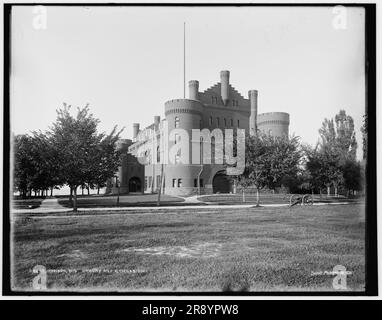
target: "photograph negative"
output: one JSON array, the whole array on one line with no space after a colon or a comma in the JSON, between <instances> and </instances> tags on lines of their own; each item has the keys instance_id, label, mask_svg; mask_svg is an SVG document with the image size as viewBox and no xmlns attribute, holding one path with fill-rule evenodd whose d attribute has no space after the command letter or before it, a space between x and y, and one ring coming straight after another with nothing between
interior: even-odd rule
<instances>
[{"instance_id":1,"label":"photograph negative","mask_svg":"<svg viewBox=\"0 0 382 320\"><path fill-rule=\"evenodd\" d=\"M9 154L9 191L9 293L24 294L58 293L187 294L251 295L268 294L367 294L373 285L372 272L367 272L369 251L374 240L367 228L375 212L368 197L373 181L369 180L370 160L375 151L368 147L369 123L375 123L375 108L369 66L374 64L375 52L370 52L370 7L359 5L148 5L63 5L8 5L6 9L8 69Z\"/></svg>"}]
</instances>

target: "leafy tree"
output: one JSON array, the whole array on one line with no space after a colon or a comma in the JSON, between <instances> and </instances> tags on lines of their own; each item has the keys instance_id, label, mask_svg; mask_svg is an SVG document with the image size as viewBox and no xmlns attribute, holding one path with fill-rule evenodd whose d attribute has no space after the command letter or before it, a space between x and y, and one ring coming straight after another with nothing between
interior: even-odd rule
<instances>
[{"instance_id":1,"label":"leafy tree","mask_svg":"<svg viewBox=\"0 0 382 320\"><path fill-rule=\"evenodd\" d=\"M335 190L335 194L337 197L339 187L344 184L344 170L349 167L343 166L349 161L356 161L356 155L357 143L355 137L354 122L352 117L346 114L345 110L341 110L332 120L325 119L319 131L321 138L318 151L310 154L310 159L308 167L309 172L313 172L317 179L326 186L328 195L330 192L330 186L333 186Z\"/></svg>"},{"instance_id":2,"label":"leafy tree","mask_svg":"<svg viewBox=\"0 0 382 320\"><path fill-rule=\"evenodd\" d=\"M35 173L33 162L32 153L32 138L28 135L24 134L20 135L14 136L14 168L13 181L14 189L20 192L20 193L24 199L27 196L28 192L31 193L32 183L32 178Z\"/></svg>"},{"instance_id":3,"label":"leafy tree","mask_svg":"<svg viewBox=\"0 0 382 320\"><path fill-rule=\"evenodd\" d=\"M43 133L40 131L38 132L33 132L33 144L32 142L33 150L33 154L34 164L36 172L34 179L35 183L35 189L44 190L50 189L52 196L54 188L63 185L63 179L62 172L60 170L59 151L55 148L54 141L51 136L47 133Z\"/></svg>"},{"instance_id":4,"label":"leafy tree","mask_svg":"<svg viewBox=\"0 0 382 320\"><path fill-rule=\"evenodd\" d=\"M366 159L367 155L367 150L368 138L367 140L368 132L368 119L367 115L364 115L363 118L363 124L361 128L363 144L363 159Z\"/></svg>"},{"instance_id":5,"label":"leafy tree","mask_svg":"<svg viewBox=\"0 0 382 320\"><path fill-rule=\"evenodd\" d=\"M350 192L355 193L353 192L357 190L357 191L362 189L362 171L361 164L356 161L348 160L344 163L343 168L344 185L348 192L348 196Z\"/></svg>"},{"instance_id":6,"label":"leafy tree","mask_svg":"<svg viewBox=\"0 0 382 320\"><path fill-rule=\"evenodd\" d=\"M256 188L257 200L257 206L260 202L260 190L266 187L273 188L281 184L283 177L287 175L294 175L298 170L298 165L301 159L301 153L299 147L299 139L296 137L289 138L285 137L275 137L261 133L257 133L259 134L247 137L246 146L246 150L245 169L243 174L237 178L238 184L244 189L249 186L253 186Z\"/></svg>"},{"instance_id":7,"label":"leafy tree","mask_svg":"<svg viewBox=\"0 0 382 320\"><path fill-rule=\"evenodd\" d=\"M54 142L55 149L58 153L58 158L60 162L60 169L64 183L69 186L73 195L73 210L77 212L77 188L86 184L95 182L101 177L106 179L112 177L117 168L119 163L116 159L120 159L115 148L115 143L122 131L116 132L116 127L108 136L104 133L98 134L97 129L99 122L90 112L88 104L83 108L78 108L76 117L73 117L70 112L71 106L64 104L63 108L57 111L57 119L50 130L50 134Z\"/></svg>"}]
</instances>

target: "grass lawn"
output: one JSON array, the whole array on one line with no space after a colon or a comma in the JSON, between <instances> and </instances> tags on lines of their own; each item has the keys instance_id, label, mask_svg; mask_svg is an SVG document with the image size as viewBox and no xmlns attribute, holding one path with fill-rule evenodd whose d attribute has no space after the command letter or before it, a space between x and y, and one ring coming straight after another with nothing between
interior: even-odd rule
<instances>
[{"instance_id":1,"label":"grass lawn","mask_svg":"<svg viewBox=\"0 0 382 320\"><path fill-rule=\"evenodd\" d=\"M179 212L175 210L162 213L128 214L122 213L80 213L76 216L45 216L29 218L24 215L16 218L13 224L12 289L33 291L31 286L33 277L32 268L38 264L47 268L47 290L147 291L215 291L283 291L287 290L310 291L315 290L335 291L332 287L333 276L313 274L319 272L331 272L336 265L342 265L353 274L347 276L348 290L364 291L365 275L365 236L364 205L343 205L283 208L219 209L184 209Z\"/></svg>"},{"instance_id":2,"label":"grass lawn","mask_svg":"<svg viewBox=\"0 0 382 320\"><path fill-rule=\"evenodd\" d=\"M101 207L113 207L117 205L117 195L109 196L89 196L78 196L77 201L78 208ZM158 194L138 194L136 195L121 195L119 201L119 206L123 206L127 207L132 206L156 206L157 202ZM184 199L177 197L165 195L161 195L161 205L177 205L184 201ZM60 197L58 200L59 204L65 207L71 208L71 204L68 197Z\"/></svg>"}]
</instances>

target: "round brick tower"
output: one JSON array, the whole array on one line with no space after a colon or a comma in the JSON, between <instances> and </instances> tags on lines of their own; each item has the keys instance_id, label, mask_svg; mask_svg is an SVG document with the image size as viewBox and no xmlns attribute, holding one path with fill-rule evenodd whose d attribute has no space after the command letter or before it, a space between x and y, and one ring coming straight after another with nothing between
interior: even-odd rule
<instances>
[{"instance_id":1,"label":"round brick tower","mask_svg":"<svg viewBox=\"0 0 382 320\"><path fill-rule=\"evenodd\" d=\"M175 159L169 159L168 165L166 165L165 182L165 190L166 194L181 195L187 195L195 193L194 180L197 176L200 169L200 165L192 165L192 146L191 141L192 133L192 129L200 129L201 125L203 108L203 104L199 101L187 99L176 99L165 102L165 113L169 135L173 129L184 129L188 134L188 141L184 141L183 146L188 146L189 154L187 164L175 163ZM174 141L169 141L168 146L169 152L175 143ZM192 98L196 98L194 94Z\"/></svg>"},{"instance_id":2,"label":"round brick tower","mask_svg":"<svg viewBox=\"0 0 382 320\"><path fill-rule=\"evenodd\" d=\"M290 121L289 114L284 112L271 112L259 114L257 122L258 130L274 136L289 136L289 125Z\"/></svg>"}]
</instances>

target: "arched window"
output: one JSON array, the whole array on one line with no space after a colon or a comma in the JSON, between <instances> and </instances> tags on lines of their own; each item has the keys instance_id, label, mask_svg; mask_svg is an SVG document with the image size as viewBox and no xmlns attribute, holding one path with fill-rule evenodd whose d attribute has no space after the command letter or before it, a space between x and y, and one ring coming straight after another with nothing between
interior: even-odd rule
<instances>
[{"instance_id":1,"label":"arched window","mask_svg":"<svg viewBox=\"0 0 382 320\"><path fill-rule=\"evenodd\" d=\"M233 127L233 119L231 119L230 122L230 126Z\"/></svg>"},{"instance_id":2,"label":"arched window","mask_svg":"<svg viewBox=\"0 0 382 320\"><path fill-rule=\"evenodd\" d=\"M157 146L157 163L160 163L160 146Z\"/></svg>"},{"instance_id":3,"label":"arched window","mask_svg":"<svg viewBox=\"0 0 382 320\"><path fill-rule=\"evenodd\" d=\"M180 162L180 150L175 156L175 164L179 164Z\"/></svg>"},{"instance_id":4,"label":"arched window","mask_svg":"<svg viewBox=\"0 0 382 320\"><path fill-rule=\"evenodd\" d=\"M218 120L220 120L218 116L216 119L217 123L217 127L219 127L220 123L220 121Z\"/></svg>"},{"instance_id":5,"label":"arched window","mask_svg":"<svg viewBox=\"0 0 382 320\"><path fill-rule=\"evenodd\" d=\"M240 123L239 118L237 121L237 126L239 129Z\"/></svg>"},{"instance_id":6,"label":"arched window","mask_svg":"<svg viewBox=\"0 0 382 320\"><path fill-rule=\"evenodd\" d=\"M179 128L179 125L180 121L179 117L175 117L175 128Z\"/></svg>"},{"instance_id":7,"label":"arched window","mask_svg":"<svg viewBox=\"0 0 382 320\"><path fill-rule=\"evenodd\" d=\"M227 122L225 117L224 119L224 127L228 126L227 125Z\"/></svg>"},{"instance_id":8,"label":"arched window","mask_svg":"<svg viewBox=\"0 0 382 320\"><path fill-rule=\"evenodd\" d=\"M149 164L151 164L151 158L150 153L147 149L144 154L145 158L145 161L146 165Z\"/></svg>"},{"instance_id":9,"label":"arched window","mask_svg":"<svg viewBox=\"0 0 382 320\"><path fill-rule=\"evenodd\" d=\"M209 125L212 126L212 122L213 122L212 116L210 116L209 121Z\"/></svg>"}]
</instances>

